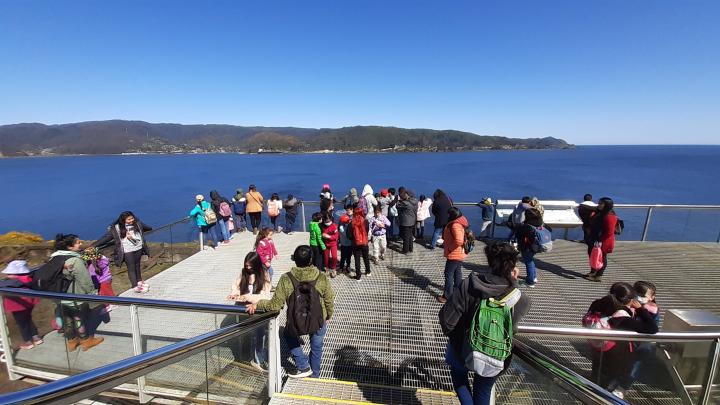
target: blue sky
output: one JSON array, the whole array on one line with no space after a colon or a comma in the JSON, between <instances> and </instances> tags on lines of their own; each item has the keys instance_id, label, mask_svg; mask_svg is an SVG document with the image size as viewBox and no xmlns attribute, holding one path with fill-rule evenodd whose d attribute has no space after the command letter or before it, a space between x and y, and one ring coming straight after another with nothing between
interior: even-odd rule
<instances>
[{"instance_id":1,"label":"blue sky","mask_svg":"<svg viewBox=\"0 0 720 405\"><path fill-rule=\"evenodd\" d=\"M577 144L720 144L720 1L473 1L210 1L97 1L4 1L0 3L0 124L23 122L60 123L117 118L164 122L317 127L379 125L467 130L475 133L519 137L556 136Z\"/></svg>"}]
</instances>

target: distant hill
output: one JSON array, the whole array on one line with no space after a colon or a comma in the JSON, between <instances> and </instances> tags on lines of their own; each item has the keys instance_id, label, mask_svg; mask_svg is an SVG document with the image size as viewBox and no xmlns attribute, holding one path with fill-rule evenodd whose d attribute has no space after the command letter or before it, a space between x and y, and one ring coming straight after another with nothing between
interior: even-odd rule
<instances>
[{"instance_id":1,"label":"distant hill","mask_svg":"<svg viewBox=\"0 0 720 405\"><path fill-rule=\"evenodd\" d=\"M27 123L0 126L0 155L7 156L62 155L71 154L171 153L238 152L304 152L328 150L362 152L391 151L448 151L469 150L570 148L574 146L554 137L521 139L493 136L480 136L472 133L450 130L410 129L375 126L359 126L334 129L317 129L286 127L248 127L228 125L202 125L156 124L139 121L111 120L54 125Z\"/></svg>"}]
</instances>

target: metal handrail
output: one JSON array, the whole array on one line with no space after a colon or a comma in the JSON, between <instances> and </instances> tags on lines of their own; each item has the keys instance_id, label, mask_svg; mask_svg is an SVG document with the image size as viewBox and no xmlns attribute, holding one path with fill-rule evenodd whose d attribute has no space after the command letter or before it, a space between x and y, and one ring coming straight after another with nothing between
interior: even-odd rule
<instances>
[{"instance_id":1,"label":"metal handrail","mask_svg":"<svg viewBox=\"0 0 720 405\"><path fill-rule=\"evenodd\" d=\"M56 300L71 301L93 302L105 304L126 305L136 305L142 307L161 309L178 310L224 314L242 314L246 313L246 307L242 305L213 304L208 303L150 299L142 298L134 298L115 296L107 296L60 293L33 290L22 288L6 288L0 288L0 296L19 296L41 298Z\"/></svg>"},{"instance_id":2,"label":"metal handrail","mask_svg":"<svg viewBox=\"0 0 720 405\"><path fill-rule=\"evenodd\" d=\"M73 300L106 304L133 305L144 307L228 314L246 314L245 306L191 302L108 296L73 294L68 294L7 287L0 289L0 295L15 296L22 296L60 300ZM593 329L570 327L548 326L518 325L518 334L595 339L606 338L633 341L672 342L707 341L720 339L720 332L661 332L654 334L645 334L629 331Z\"/></svg>"},{"instance_id":3,"label":"metal handrail","mask_svg":"<svg viewBox=\"0 0 720 405\"><path fill-rule=\"evenodd\" d=\"M186 217L170 223L169 223L153 229L149 231L144 233L145 235L149 235L156 232L163 230L182 223L190 221L190 217Z\"/></svg>"},{"instance_id":4,"label":"metal handrail","mask_svg":"<svg viewBox=\"0 0 720 405\"><path fill-rule=\"evenodd\" d=\"M517 334L538 335L554 337L564 337L586 339L600 339L604 338L630 341L661 342L687 342L712 341L720 338L720 332L661 332L654 334L643 334L630 331L578 328L570 327L564 327L523 325L519 325Z\"/></svg>"},{"instance_id":5,"label":"metal handrail","mask_svg":"<svg viewBox=\"0 0 720 405\"><path fill-rule=\"evenodd\" d=\"M247 332L248 328L273 318L275 314L268 313L251 317L237 324L229 326L148 352L82 373L44 384L39 386L0 396L0 404L64 404L76 402L111 389L121 384L176 363L193 355L216 346L221 343Z\"/></svg>"}]
</instances>

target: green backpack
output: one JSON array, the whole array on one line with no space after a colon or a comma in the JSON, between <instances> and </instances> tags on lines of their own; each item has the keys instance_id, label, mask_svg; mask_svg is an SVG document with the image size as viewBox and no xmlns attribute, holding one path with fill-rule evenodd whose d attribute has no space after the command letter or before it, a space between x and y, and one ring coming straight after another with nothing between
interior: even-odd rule
<instances>
[{"instance_id":1,"label":"green backpack","mask_svg":"<svg viewBox=\"0 0 720 405\"><path fill-rule=\"evenodd\" d=\"M471 351L465 356L465 365L469 369L484 377L490 377L498 375L504 368L504 361L511 355L513 334L512 307L519 300L520 290L514 289L499 301L492 298L481 300L477 310L471 322L468 339Z\"/></svg>"}]
</instances>

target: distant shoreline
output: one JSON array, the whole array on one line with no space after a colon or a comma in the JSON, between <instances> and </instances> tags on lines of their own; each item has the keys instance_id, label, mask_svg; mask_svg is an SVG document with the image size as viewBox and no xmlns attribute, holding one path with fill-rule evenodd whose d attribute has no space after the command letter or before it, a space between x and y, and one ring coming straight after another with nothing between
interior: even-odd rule
<instances>
[{"instance_id":1,"label":"distant shoreline","mask_svg":"<svg viewBox=\"0 0 720 405\"><path fill-rule=\"evenodd\" d=\"M397 151L309 151L267 152L256 153L242 152L224 152L218 151L173 153L161 152L128 153L108 154L57 154L14 156L0 156L0 159L48 158L69 157L130 156L156 156L160 155L167 156L209 155L248 155L252 156L259 155L266 155L270 156L277 155L305 155L310 154L314 155L357 154L410 154L455 153L472 152L476 153L499 152L509 152L561 150L571 150L577 148L577 145L569 148L540 148L494 149L472 150L424 151L409 151L405 150ZM613 145L597 145L600 146L615 146Z\"/></svg>"}]
</instances>

